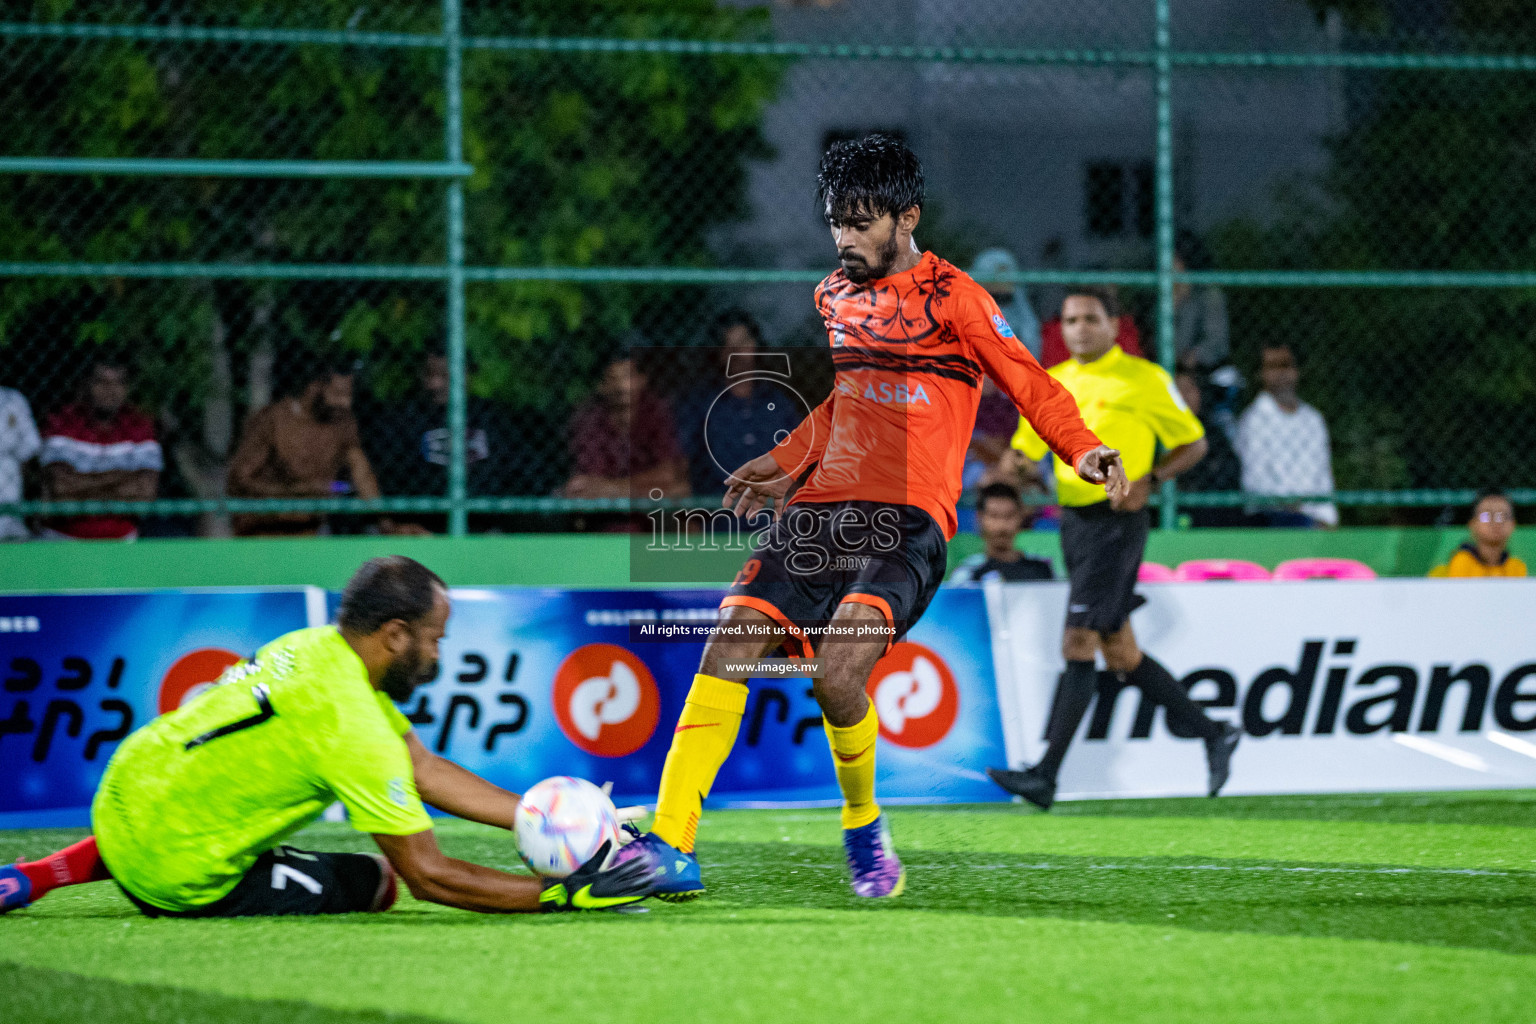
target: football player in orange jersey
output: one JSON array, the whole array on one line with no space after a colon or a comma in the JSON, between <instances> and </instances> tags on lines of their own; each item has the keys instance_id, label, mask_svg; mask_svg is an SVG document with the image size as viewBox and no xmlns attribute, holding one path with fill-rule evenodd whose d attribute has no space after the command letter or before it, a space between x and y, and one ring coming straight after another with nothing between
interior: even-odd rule
<instances>
[{"instance_id":1,"label":"football player in orange jersey","mask_svg":"<svg viewBox=\"0 0 1536 1024\"><path fill-rule=\"evenodd\" d=\"M1060 457L1084 478L1118 495L1129 488L1118 455L1087 429L1071 396L1038 365L981 285L913 241L924 203L924 179L918 159L898 138L877 134L830 147L819 168L819 199L842 265L815 292L837 370L832 394L775 448L732 472L723 505L749 517L773 500L777 517L736 578L703 655L665 763L654 830L626 848L626 856L649 849L669 870L656 895L676 902L696 897L704 890L693 849L701 806L734 742L748 695L743 665L777 648L815 663L811 671L843 799L844 844L856 896L887 897L901 893L905 876L874 793L874 762L879 723L865 688L875 663L923 613L945 575L947 542L956 530L955 504L984 376L990 376Z\"/></svg>"}]
</instances>

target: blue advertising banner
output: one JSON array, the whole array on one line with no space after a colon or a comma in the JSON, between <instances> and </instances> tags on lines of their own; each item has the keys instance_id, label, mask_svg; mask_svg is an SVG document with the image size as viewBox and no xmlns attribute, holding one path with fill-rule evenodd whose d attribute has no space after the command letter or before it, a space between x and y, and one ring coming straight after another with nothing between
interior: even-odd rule
<instances>
[{"instance_id":1,"label":"blue advertising banner","mask_svg":"<svg viewBox=\"0 0 1536 1024\"><path fill-rule=\"evenodd\" d=\"M223 669L281 633L307 626L311 615L323 616L324 592L311 588L259 591L168 591L141 593L0 596L0 780L0 827L78 826L89 823L89 807L101 775L119 741L163 711L173 709L219 675Z\"/></svg>"},{"instance_id":2,"label":"blue advertising banner","mask_svg":"<svg viewBox=\"0 0 1536 1024\"><path fill-rule=\"evenodd\" d=\"M420 689L405 710L425 745L498 784L519 791L549 775L568 774L613 784L617 800L653 802L671 736L702 652L701 627L713 621L722 592L706 589L585 591L508 588L456 589L438 679ZM101 773L119 741L135 728L191 699L232 663L284 632L329 619L338 596L305 587L288 591L204 591L0 597L0 778L0 828L83 825ZM950 802L1000 799L981 769L1006 762L986 613L980 589L941 590L921 623L878 664L868 686L881 720L877 795L886 802ZM754 680L738 741L714 788L709 806L838 802L832 763L808 677ZM694 636L646 638L644 624L692 624Z\"/></svg>"},{"instance_id":3,"label":"blue advertising banner","mask_svg":"<svg viewBox=\"0 0 1536 1024\"><path fill-rule=\"evenodd\" d=\"M498 784L519 791L541 778L562 773L613 783L618 800L654 801L670 737L700 659L702 638L645 640L643 623L704 625L714 619L721 590L583 591L456 588L439 679L420 690L406 709L424 744ZM984 597L979 589L942 589L920 624L875 667L869 688L882 722L878 759L878 795L887 802L991 801L1003 796L981 773L986 765L1005 763ZM709 806L830 802L839 800L830 756L808 678L755 680L738 740L712 791Z\"/></svg>"}]
</instances>

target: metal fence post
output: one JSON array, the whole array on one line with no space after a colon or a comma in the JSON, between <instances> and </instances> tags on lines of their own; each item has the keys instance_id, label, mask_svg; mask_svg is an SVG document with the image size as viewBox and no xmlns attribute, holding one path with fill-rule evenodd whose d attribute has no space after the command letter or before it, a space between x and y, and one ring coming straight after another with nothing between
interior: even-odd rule
<instances>
[{"instance_id":1,"label":"metal fence post","mask_svg":"<svg viewBox=\"0 0 1536 1024\"><path fill-rule=\"evenodd\" d=\"M1171 91L1172 72L1170 18L1171 0L1155 0L1156 11L1155 62L1156 126L1156 183L1155 192L1157 301L1157 338L1160 363L1171 373L1175 372L1173 271L1174 247L1174 211ZM1160 527L1173 530L1178 523L1177 486L1173 480L1161 484Z\"/></svg>"},{"instance_id":2,"label":"metal fence post","mask_svg":"<svg viewBox=\"0 0 1536 1024\"><path fill-rule=\"evenodd\" d=\"M449 183L447 201L447 358L449 373L448 429L450 444L448 475L449 534L458 538L467 534L466 485L467 444L466 437L467 388L465 322L465 252L463 184L455 178ZM460 0L443 0L443 30L445 53L445 106L446 160L454 164L462 162L462 49Z\"/></svg>"}]
</instances>

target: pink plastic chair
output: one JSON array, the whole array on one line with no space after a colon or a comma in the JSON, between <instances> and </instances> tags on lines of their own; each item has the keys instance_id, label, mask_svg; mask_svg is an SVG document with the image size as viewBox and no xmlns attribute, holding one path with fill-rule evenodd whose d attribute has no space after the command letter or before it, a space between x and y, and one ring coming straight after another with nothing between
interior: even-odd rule
<instances>
[{"instance_id":1,"label":"pink plastic chair","mask_svg":"<svg viewBox=\"0 0 1536 1024\"><path fill-rule=\"evenodd\" d=\"M1277 565L1272 578L1278 580L1333 579L1374 579L1378 576L1368 565L1352 559L1316 557L1287 560Z\"/></svg>"},{"instance_id":2,"label":"pink plastic chair","mask_svg":"<svg viewBox=\"0 0 1536 1024\"><path fill-rule=\"evenodd\" d=\"M1271 576L1270 572L1262 566L1254 562L1234 559L1202 559L1183 562L1176 568L1176 578L1181 581L1230 580L1237 581L1269 580Z\"/></svg>"},{"instance_id":3,"label":"pink plastic chair","mask_svg":"<svg viewBox=\"0 0 1536 1024\"><path fill-rule=\"evenodd\" d=\"M1154 562L1143 562L1138 571L1138 578L1139 582L1154 583L1177 581L1178 577L1173 569L1165 565Z\"/></svg>"}]
</instances>

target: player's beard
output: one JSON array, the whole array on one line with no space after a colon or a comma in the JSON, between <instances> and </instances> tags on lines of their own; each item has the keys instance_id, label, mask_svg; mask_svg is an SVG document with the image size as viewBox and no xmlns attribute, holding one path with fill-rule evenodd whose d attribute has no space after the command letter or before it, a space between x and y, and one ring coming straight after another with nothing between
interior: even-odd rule
<instances>
[{"instance_id":1,"label":"player's beard","mask_svg":"<svg viewBox=\"0 0 1536 1024\"><path fill-rule=\"evenodd\" d=\"M890 237L886 243L880 247L876 255L876 262L872 265L856 256L853 261L843 260L844 273L850 281L856 284L864 284L871 280L882 278L889 275L896 262L899 250L896 231L893 229Z\"/></svg>"},{"instance_id":2,"label":"player's beard","mask_svg":"<svg viewBox=\"0 0 1536 1024\"><path fill-rule=\"evenodd\" d=\"M437 675L439 667L436 659L429 661L413 648L409 654L398 658L386 668L380 683L381 690L398 704L409 700L417 687L431 681Z\"/></svg>"}]
</instances>

